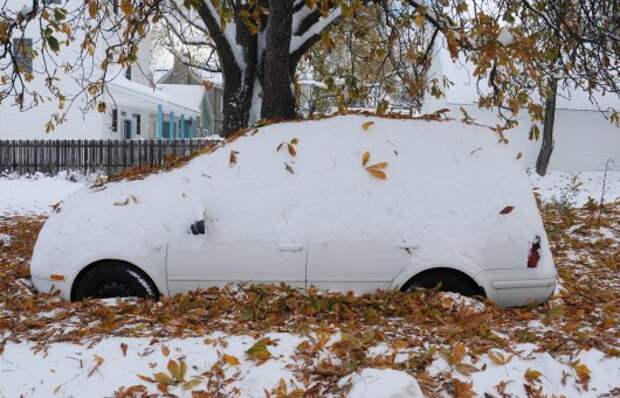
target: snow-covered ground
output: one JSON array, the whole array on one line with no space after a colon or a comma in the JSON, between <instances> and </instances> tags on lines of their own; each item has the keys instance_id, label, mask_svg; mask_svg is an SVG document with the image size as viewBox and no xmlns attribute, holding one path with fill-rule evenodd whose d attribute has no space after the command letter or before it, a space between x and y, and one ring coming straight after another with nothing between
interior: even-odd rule
<instances>
[{"instance_id":1,"label":"snow-covered ground","mask_svg":"<svg viewBox=\"0 0 620 398\"><path fill-rule=\"evenodd\" d=\"M54 205L75 191L83 187L91 178L87 178L77 175L69 175L62 173L53 177L49 177L41 175L36 175L27 177L9 176L0 177L0 215L17 214L25 215L46 214L51 210L50 206Z\"/></svg>"},{"instance_id":2,"label":"snow-covered ground","mask_svg":"<svg viewBox=\"0 0 620 398\"><path fill-rule=\"evenodd\" d=\"M580 207L587 203L591 197L598 204L602 196L605 202L613 202L620 199L620 172L608 172L606 177L604 171L593 171L573 174L550 171L545 177L541 177L534 172L530 175L534 189L540 195L542 200L547 202L554 201L562 202L567 201L569 205Z\"/></svg>"}]
</instances>

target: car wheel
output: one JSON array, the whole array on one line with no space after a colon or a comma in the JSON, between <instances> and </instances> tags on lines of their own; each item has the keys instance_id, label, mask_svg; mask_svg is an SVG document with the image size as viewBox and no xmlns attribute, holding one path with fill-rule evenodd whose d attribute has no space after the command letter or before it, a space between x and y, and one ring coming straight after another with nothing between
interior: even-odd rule
<instances>
[{"instance_id":1,"label":"car wheel","mask_svg":"<svg viewBox=\"0 0 620 398\"><path fill-rule=\"evenodd\" d=\"M81 300L85 298L100 298L131 297L158 298L157 289L149 278L141 271L136 268L120 262L106 262L97 265L85 272L76 282L74 289L73 300Z\"/></svg>"},{"instance_id":2,"label":"car wheel","mask_svg":"<svg viewBox=\"0 0 620 398\"><path fill-rule=\"evenodd\" d=\"M414 277L404 286L403 291L409 292L418 287L430 289L439 286L439 291L459 293L464 296L485 296L484 290L480 287L468 276L459 272L447 269L445 270L432 270L424 272Z\"/></svg>"}]
</instances>

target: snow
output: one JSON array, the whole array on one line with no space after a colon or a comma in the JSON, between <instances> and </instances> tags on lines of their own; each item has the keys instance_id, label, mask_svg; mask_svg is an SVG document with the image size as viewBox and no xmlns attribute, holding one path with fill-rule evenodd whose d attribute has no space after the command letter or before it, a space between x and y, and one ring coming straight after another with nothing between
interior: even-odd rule
<instances>
[{"instance_id":1,"label":"snow","mask_svg":"<svg viewBox=\"0 0 620 398\"><path fill-rule=\"evenodd\" d=\"M565 202L569 205L583 207L591 197L597 204L599 202L603 191L603 182L605 182L605 189L604 198L605 202L613 202L620 199L620 172L608 172L605 179L605 172L562 173L554 171L549 171L545 177L541 177L533 171L530 175L535 192L538 193L543 201L548 202L554 201L559 202Z\"/></svg>"},{"instance_id":2,"label":"snow","mask_svg":"<svg viewBox=\"0 0 620 398\"><path fill-rule=\"evenodd\" d=\"M513 43L515 39L513 34L510 30L510 29L506 27L502 27L500 30L497 40L504 46L507 46Z\"/></svg>"},{"instance_id":3,"label":"snow","mask_svg":"<svg viewBox=\"0 0 620 398\"><path fill-rule=\"evenodd\" d=\"M322 17L316 22L305 32L301 35L294 35L291 37L290 48L289 52L292 54L300 48L307 41L313 36L321 34L322 31L340 17L341 13L341 8L336 6L326 17Z\"/></svg>"},{"instance_id":4,"label":"snow","mask_svg":"<svg viewBox=\"0 0 620 398\"><path fill-rule=\"evenodd\" d=\"M4 245L8 245L10 244L12 240L10 235L6 234L0 233L0 246Z\"/></svg>"},{"instance_id":5,"label":"snow","mask_svg":"<svg viewBox=\"0 0 620 398\"><path fill-rule=\"evenodd\" d=\"M353 386L346 398L373 398L377 397L390 398L413 398L424 397L416 379L404 372L390 369L381 369L367 368L356 374L341 379L340 383L345 383L352 382Z\"/></svg>"},{"instance_id":6,"label":"snow","mask_svg":"<svg viewBox=\"0 0 620 398\"><path fill-rule=\"evenodd\" d=\"M10 176L0 177L0 216L12 214L29 215L46 214L51 211L51 206L59 202L74 192L84 187L90 179L88 178L70 176L65 173L52 177L47 177L39 174L29 177L24 177Z\"/></svg>"}]
</instances>

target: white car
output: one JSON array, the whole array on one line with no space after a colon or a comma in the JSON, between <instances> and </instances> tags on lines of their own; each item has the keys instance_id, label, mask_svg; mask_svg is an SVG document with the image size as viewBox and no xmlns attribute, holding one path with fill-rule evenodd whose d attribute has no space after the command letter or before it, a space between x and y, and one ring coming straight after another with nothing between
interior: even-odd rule
<instances>
[{"instance_id":1,"label":"white car","mask_svg":"<svg viewBox=\"0 0 620 398\"><path fill-rule=\"evenodd\" d=\"M117 182L81 190L67 199L53 212L40 233L31 263L32 278L39 292L57 289L67 301L95 297L172 295L194 289L250 281L260 283L283 282L298 288L311 287L362 293L380 289L410 289L415 286L432 287L440 283L442 289L469 295L485 296L503 306L517 306L546 301L555 289L556 273L546 235L528 178L514 151L491 130L451 121L399 120L358 116L342 116L323 120L277 124L252 131L174 170L148 176L142 180Z\"/></svg>"}]
</instances>

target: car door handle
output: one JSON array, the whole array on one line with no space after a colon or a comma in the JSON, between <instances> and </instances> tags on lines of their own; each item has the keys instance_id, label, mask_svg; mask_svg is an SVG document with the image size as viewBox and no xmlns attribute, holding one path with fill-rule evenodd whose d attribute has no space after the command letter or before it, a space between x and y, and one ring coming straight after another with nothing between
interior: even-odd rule
<instances>
[{"instance_id":1,"label":"car door handle","mask_svg":"<svg viewBox=\"0 0 620 398\"><path fill-rule=\"evenodd\" d=\"M193 235L204 235L205 233L205 223L204 219L195 222L191 224L190 229Z\"/></svg>"},{"instance_id":2,"label":"car door handle","mask_svg":"<svg viewBox=\"0 0 620 398\"><path fill-rule=\"evenodd\" d=\"M279 246L278 249L281 252L300 252L304 250L304 247L299 245L296 245L292 246Z\"/></svg>"}]
</instances>

